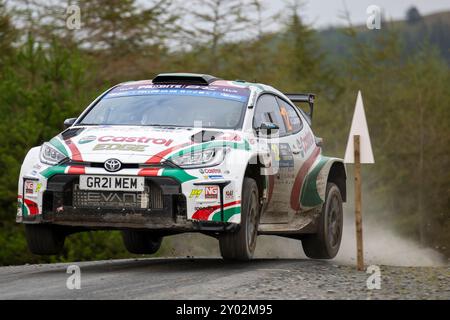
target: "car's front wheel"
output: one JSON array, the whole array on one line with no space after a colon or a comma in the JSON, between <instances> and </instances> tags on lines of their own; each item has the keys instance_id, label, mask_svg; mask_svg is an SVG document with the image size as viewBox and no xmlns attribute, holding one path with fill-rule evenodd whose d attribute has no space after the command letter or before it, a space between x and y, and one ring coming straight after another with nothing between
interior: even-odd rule
<instances>
[{"instance_id":1,"label":"car's front wheel","mask_svg":"<svg viewBox=\"0 0 450 320\"><path fill-rule=\"evenodd\" d=\"M339 188L333 183L328 183L326 190L326 197L319 220L318 233L306 236L302 241L303 250L309 258L318 259L331 259L335 257L338 252L340 246L343 228L343 202Z\"/></svg>"},{"instance_id":2,"label":"car's front wheel","mask_svg":"<svg viewBox=\"0 0 450 320\"><path fill-rule=\"evenodd\" d=\"M242 195L241 212L241 223L238 231L236 232L222 235L219 239L220 252L223 258L227 260L250 260L253 256L256 247L256 243L260 213L258 189L255 180L246 177L244 179Z\"/></svg>"},{"instance_id":3,"label":"car's front wheel","mask_svg":"<svg viewBox=\"0 0 450 320\"><path fill-rule=\"evenodd\" d=\"M122 234L123 241L126 248L130 253L137 254L153 254L157 252L160 248L162 241L162 237L155 236L150 232L146 231L124 230Z\"/></svg>"},{"instance_id":4,"label":"car's front wheel","mask_svg":"<svg viewBox=\"0 0 450 320\"><path fill-rule=\"evenodd\" d=\"M65 239L65 234L62 229L52 225L34 224L25 224L25 234L29 250L34 254L39 255L52 255L59 254L63 250Z\"/></svg>"}]
</instances>

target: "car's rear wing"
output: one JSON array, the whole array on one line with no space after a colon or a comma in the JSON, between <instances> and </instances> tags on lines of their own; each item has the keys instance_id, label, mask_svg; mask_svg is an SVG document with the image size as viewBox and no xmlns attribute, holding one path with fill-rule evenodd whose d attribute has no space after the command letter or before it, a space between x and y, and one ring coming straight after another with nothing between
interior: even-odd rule
<instances>
[{"instance_id":1,"label":"car's rear wing","mask_svg":"<svg viewBox=\"0 0 450 320\"><path fill-rule=\"evenodd\" d=\"M311 125L313 115L314 107L315 94L309 93L287 93L286 96L288 98L295 104L298 103L308 103L310 110L308 114L301 109L306 116L307 116L310 123Z\"/></svg>"}]
</instances>

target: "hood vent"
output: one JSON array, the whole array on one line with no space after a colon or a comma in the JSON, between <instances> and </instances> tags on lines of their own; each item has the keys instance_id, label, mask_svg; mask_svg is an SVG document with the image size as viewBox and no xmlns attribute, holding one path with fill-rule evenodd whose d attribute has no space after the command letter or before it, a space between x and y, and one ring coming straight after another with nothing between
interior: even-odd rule
<instances>
[{"instance_id":1,"label":"hood vent","mask_svg":"<svg viewBox=\"0 0 450 320\"><path fill-rule=\"evenodd\" d=\"M216 140L224 134L224 132L218 131L211 131L203 130L191 136L191 141L194 143L200 143L212 141Z\"/></svg>"},{"instance_id":2,"label":"hood vent","mask_svg":"<svg viewBox=\"0 0 450 320\"><path fill-rule=\"evenodd\" d=\"M84 128L70 128L68 129L67 129L63 132L61 134L62 139L65 140L70 139L78 135L83 131L86 129Z\"/></svg>"}]
</instances>

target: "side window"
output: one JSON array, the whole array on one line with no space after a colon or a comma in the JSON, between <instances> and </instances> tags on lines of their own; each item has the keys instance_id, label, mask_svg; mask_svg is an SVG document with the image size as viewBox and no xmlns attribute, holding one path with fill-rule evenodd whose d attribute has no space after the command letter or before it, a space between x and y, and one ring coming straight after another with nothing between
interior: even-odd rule
<instances>
[{"instance_id":1,"label":"side window","mask_svg":"<svg viewBox=\"0 0 450 320\"><path fill-rule=\"evenodd\" d=\"M283 135L286 133L286 129L280 111L276 98L272 95L268 94L263 94L258 100L256 106L254 118L253 123L253 128L259 128L262 122L271 122L278 125L280 129L278 134Z\"/></svg>"},{"instance_id":2,"label":"side window","mask_svg":"<svg viewBox=\"0 0 450 320\"><path fill-rule=\"evenodd\" d=\"M288 133L296 133L302 130L303 126L301 119L296 111L293 106L292 106L283 100L279 98L277 98L280 108L280 112L283 119L284 124L285 124L287 134Z\"/></svg>"}]
</instances>

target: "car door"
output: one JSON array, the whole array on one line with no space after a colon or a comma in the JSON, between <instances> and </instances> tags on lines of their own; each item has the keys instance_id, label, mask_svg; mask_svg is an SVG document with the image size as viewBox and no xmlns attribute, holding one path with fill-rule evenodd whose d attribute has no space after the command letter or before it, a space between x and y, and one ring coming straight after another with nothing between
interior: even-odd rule
<instances>
[{"instance_id":1,"label":"car door","mask_svg":"<svg viewBox=\"0 0 450 320\"><path fill-rule=\"evenodd\" d=\"M270 122L278 125L279 129L278 135L274 137L259 135L259 142L268 145L272 153L272 173L268 175L268 194L267 192L268 203L260 222L263 223L288 223L288 218L290 211L290 193L295 173L295 163L292 150L295 140L287 134L287 129L276 97L271 94L263 94L258 99L256 104L253 125L255 129L259 128L262 122Z\"/></svg>"},{"instance_id":2,"label":"car door","mask_svg":"<svg viewBox=\"0 0 450 320\"><path fill-rule=\"evenodd\" d=\"M298 213L302 210L300 200L303 183L311 166L320 152L320 148L317 148L312 130L306 121L302 120L302 116L298 109L279 97L277 99L286 129L286 143L288 143L291 149L294 160L294 174L283 177L286 179L285 183L290 186L289 195L289 200L290 212L294 214Z\"/></svg>"}]
</instances>

